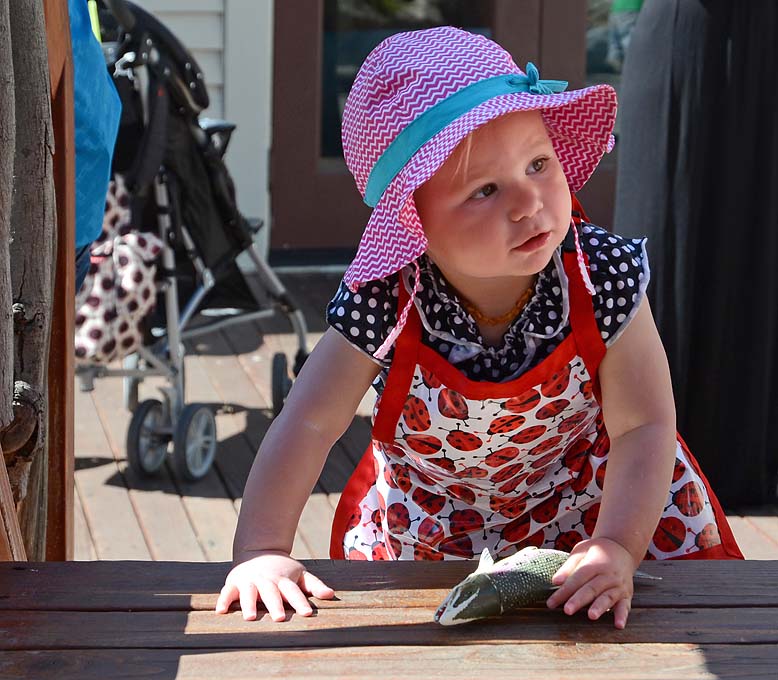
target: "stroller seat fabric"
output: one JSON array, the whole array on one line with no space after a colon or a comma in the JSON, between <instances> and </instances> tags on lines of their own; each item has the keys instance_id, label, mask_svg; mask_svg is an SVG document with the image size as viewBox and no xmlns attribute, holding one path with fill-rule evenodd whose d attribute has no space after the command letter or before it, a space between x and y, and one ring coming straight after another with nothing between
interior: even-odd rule
<instances>
[{"instance_id":1,"label":"stroller seat fabric","mask_svg":"<svg viewBox=\"0 0 778 680\"><path fill-rule=\"evenodd\" d=\"M155 279L156 269L155 261L163 246L159 237L152 233L134 231L131 222L130 198L121 175L116 174L109 186L101 236L92 244L90 269L76 298L75 339L76 360L106 363L132 353L142 344L144 335L144 318L155 306L157 295Z\"/></svg>"}]
</instances>

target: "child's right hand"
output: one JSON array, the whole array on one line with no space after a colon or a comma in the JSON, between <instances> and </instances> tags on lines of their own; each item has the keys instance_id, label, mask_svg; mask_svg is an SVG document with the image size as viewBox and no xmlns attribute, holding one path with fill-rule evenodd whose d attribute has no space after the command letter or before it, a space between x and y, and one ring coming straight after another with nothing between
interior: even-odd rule
<instances>
[{"instance_id":1,"label":"child's right hand","mask_svg":"<svg viewBox=\"0 0 778 680\"><path fill-rule=\"evenodd\" d=\"M283 602L288 602L300 616L310 616L313 611L306 594L322 599L333 599L334 591L305 569L303 565L282 551L262 551L254 554L238 564L229 572L216 603L215 612L219 614L227 613L232 602L239 600L244 620L255 620L257 616L257 598L261 599L268 611L273 621L284 621L286 617Z\"/></svg>"}]
</instances>

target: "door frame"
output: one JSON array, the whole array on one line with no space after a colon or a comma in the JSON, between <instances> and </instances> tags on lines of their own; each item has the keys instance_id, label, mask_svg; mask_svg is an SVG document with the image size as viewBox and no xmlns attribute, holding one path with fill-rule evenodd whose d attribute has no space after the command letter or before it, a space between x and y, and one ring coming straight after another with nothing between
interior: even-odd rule
<instances>
[{"instance_id":1,"label":"door frame","mask_svg":"<svg viewBox=\"0 0 778 680\"><path fill-rule=\"evenodd\" d=\"M371 210L362 201L342 158L320 158L323 0L275 0L274 21L273 120L270 177L272 205L271 261L277 263L345 263L352 258ZM533 61L547 78L567 78L571 89L584 86L586 71L586 3L579 0L491 0L494 5L493 36L523 68L527 61ZM611 220L616 164L605 162L580 194L592 220Z\"/></svg>"}]
</instances>

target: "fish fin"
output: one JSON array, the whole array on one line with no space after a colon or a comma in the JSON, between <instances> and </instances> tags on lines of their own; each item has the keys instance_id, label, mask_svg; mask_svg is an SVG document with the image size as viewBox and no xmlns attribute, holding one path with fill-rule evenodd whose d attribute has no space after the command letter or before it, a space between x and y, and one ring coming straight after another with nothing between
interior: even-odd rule
<instances>
[{"instance_id":1,"label":"fish fin","mask_svg":"<svg viewBox=\"0 0 778 680\"><path fill-rule=\"evenodd\" d=\"M662 580L662 577L648 574L639 570L634 573L634 577L636 578L648 580Z\"/></svg>"},{"instance_id":2,"label":"fish fin","mask_svg":"<svg viewBox=\"0 0 778 680\"><path fill-rule=\"evenodd\" d=\"M480 556L479 562L474 574L481 573L489 571L495 562L494 558L490 552L488 548L485 547L482 552Z\"/></svg>"}]
</instances>

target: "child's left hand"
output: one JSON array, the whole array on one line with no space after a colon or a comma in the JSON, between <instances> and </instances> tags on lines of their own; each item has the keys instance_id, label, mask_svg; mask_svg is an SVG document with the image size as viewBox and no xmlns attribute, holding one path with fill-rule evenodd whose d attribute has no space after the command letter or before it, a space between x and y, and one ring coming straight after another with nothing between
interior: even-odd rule
<instances>
[{"instance_id":1,"label":"child's left hand","mask_svg":"<svg viewBox=\"0 0 778 680\"><path fill-rule=\"evenodd\" d=\"M557 571L552 580L552 584L561 586L547 601L548 608L555 608L564 602L564 612L570 616L583 607L591 603L588 612L589 619L595 620L610 609L614 611L615 627L621 629L625 628L630 609L633 592L633 577L636 567L632 555L619 543L607 538L596 538L582 541L575 546L565 564Z\"/></svg>"}]
</instances>

